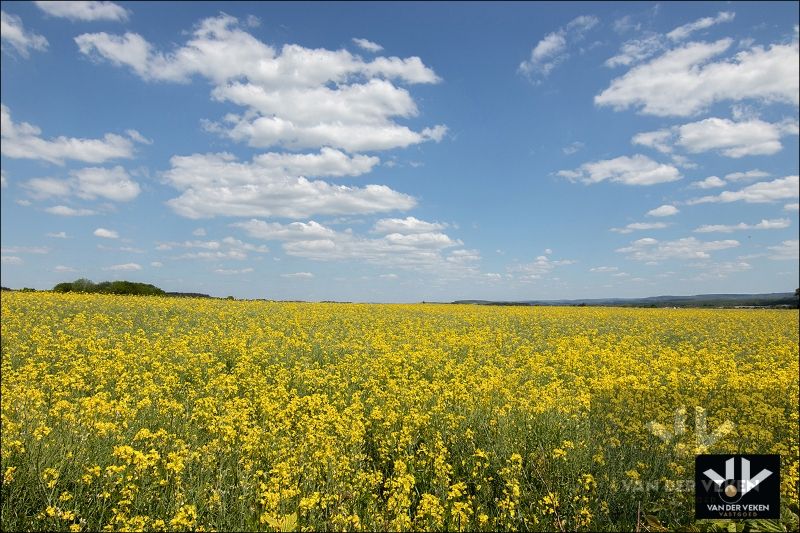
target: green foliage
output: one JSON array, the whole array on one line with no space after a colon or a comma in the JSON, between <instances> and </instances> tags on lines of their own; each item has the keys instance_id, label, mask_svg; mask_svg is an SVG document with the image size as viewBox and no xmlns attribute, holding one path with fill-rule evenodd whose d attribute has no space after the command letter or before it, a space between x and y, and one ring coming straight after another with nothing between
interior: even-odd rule
<instances>
[{"instance_id":1,"label":"green foliage","mask_svg":"<svg viewBox=\"0 0 800 533\"><path fill-rule=\"evenodd\" d=\"M54 292L76 292L129 295L164 295L165 291L151 284L126 281L106 281L95 284L90 280L82 278L71 283L67 282L57 284L53 289Z\"/></svg>"}]
</instances>

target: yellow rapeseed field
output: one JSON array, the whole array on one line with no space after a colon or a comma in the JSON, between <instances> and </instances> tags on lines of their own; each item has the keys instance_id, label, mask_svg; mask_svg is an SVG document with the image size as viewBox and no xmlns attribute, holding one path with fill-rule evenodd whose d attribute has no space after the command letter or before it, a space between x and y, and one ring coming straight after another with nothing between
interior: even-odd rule
<instances>
[{"instance_id":1,"label":"yellow rapeseed field","mask_svg":"<svg viewBox=\"0 0 800 533\"><path fill-rule=\"evenodd\" d=\"M798 528L798 311L317 304L6 292L2 296L2 530L610 530L709 529L720 525L694 521L692 482L695 453L777 453L781 455L782 522L769 527Z\"/></svg>"}]
</instances>

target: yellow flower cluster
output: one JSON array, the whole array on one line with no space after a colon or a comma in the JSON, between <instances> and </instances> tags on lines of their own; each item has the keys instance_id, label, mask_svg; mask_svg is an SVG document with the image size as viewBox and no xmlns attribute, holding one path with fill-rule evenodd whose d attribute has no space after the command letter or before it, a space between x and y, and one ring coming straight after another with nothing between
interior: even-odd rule
<instances>
[{"instance_id":1,"label":"yellow flower cluster","mask_svg":"<svg viewBox=\"0 0 800 533\"><path fill-rule=\"evenodd\" d=\"M791 530L798 501L798 319L797 311L501 307L438 305L311 304L4 292L2 298L2 476L0 512L2 530L117 531L204 530L471 530L635 530L639 513L655 517L668 528L695 529L692 494L683 488L694 470L694 453L780 453L783 526Z\"/></svg>"}]
</instances>

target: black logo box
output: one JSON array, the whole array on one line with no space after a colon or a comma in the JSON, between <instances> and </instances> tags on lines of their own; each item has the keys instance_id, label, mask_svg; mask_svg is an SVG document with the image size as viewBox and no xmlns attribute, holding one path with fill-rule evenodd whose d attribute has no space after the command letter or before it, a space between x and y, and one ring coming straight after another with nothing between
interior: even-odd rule
<instances>
[{"instance_id":1,"label":"black logo box","mask_svg":"<svg viewBox=\"0 0 800 533\"><path fill-rule=\"evenodd\" d=\"M705 454L696 456L695 463L695 518L700 519L778 519L780 515L780 455L742 454L727 454L723 455ZM753 487L755 481L760 481Z\"/></svg>"}]
</instances>

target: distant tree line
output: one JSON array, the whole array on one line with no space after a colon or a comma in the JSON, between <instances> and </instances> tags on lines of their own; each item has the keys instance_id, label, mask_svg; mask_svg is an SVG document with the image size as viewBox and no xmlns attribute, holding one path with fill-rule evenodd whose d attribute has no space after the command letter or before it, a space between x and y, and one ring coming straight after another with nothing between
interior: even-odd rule
<instances>
[{"instance_id":1,"label":"distant tree line","mask_svg":"<svg viewBox=\"0 0 800 533\"><path fill-rule=\"evenodd\" d=\"M60 283L54 286L53 291L64 293L69 292L92 293L110 294L131 295L165 295L165 291L151 284L126 281L107 281L96 283L84 278L71 282Z\"/></svg>"}]
</instances>

